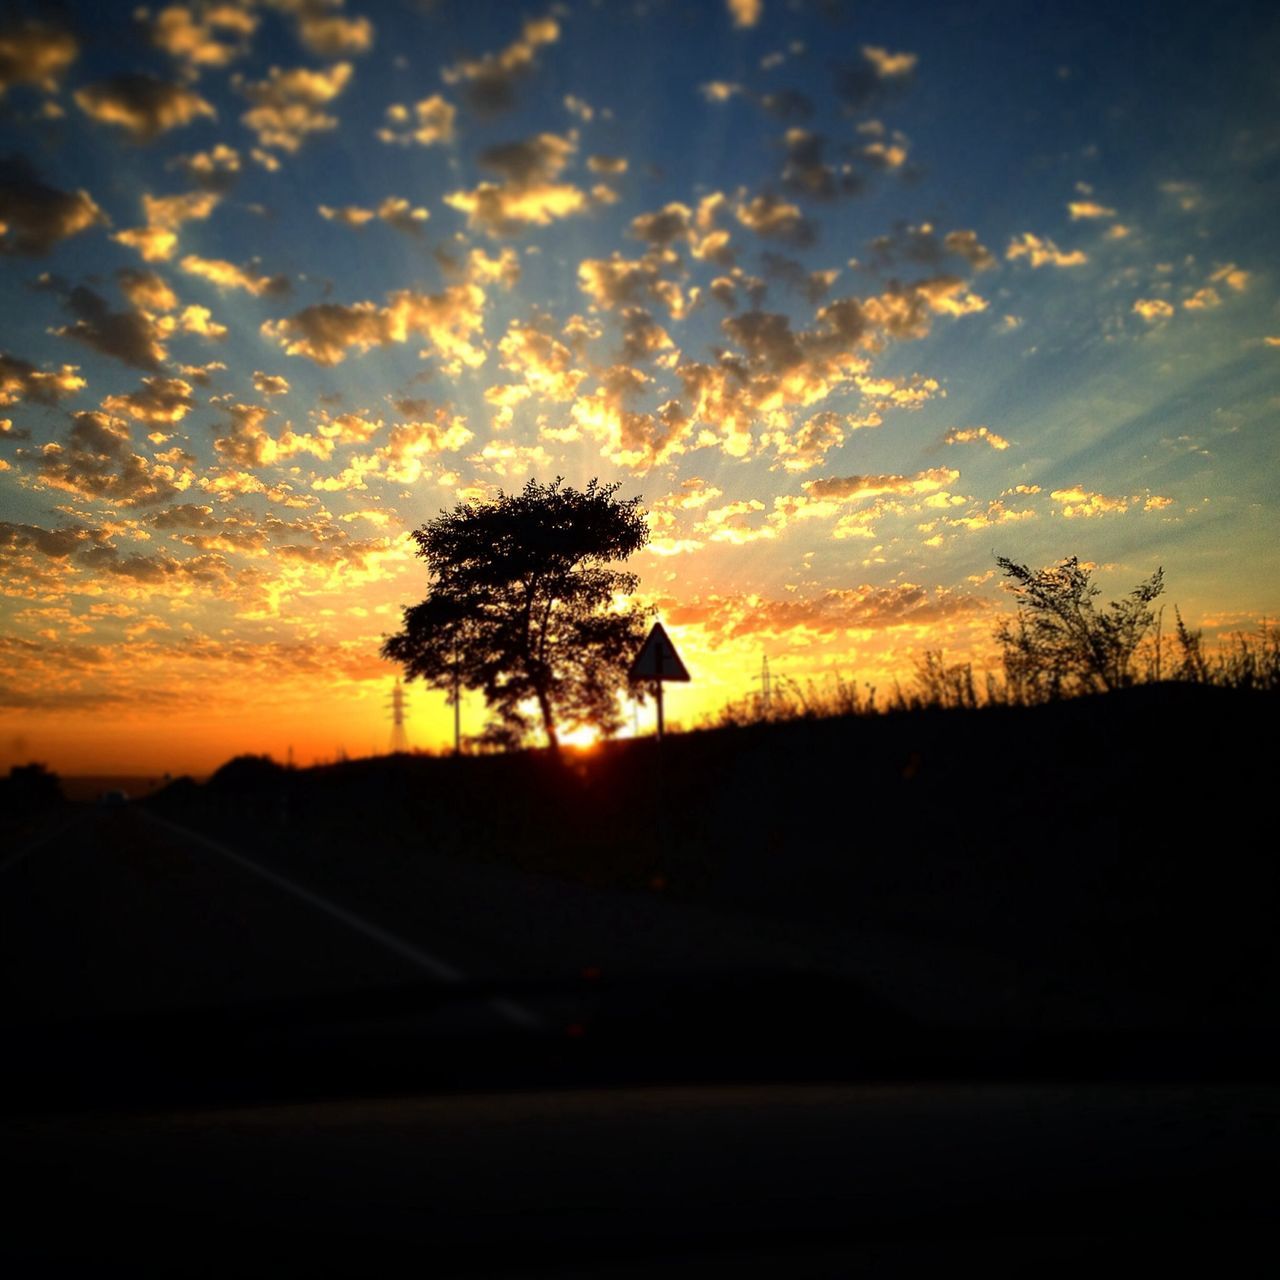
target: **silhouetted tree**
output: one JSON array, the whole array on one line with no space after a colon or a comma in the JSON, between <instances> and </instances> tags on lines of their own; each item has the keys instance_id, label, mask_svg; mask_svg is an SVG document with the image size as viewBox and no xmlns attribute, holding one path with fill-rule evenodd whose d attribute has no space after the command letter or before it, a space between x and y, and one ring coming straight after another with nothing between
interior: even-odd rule
<instances>
[{"instance_id":1,"label":"silhouetted tree","mask_svg":"<svg viewBox=\"0 0 1280 1280\"><path fill-rule=\"evenodd\" d=\"M1163 591L1162 568L1137 586L1122 600L1112 602L1099 611L1093 603L1100 592L1075 556L1038 571L1000 556L996 562L1012 584L1019 604L1015 620L1001 623L995 635L1002 648L1007 681L1018 701L1037 701L1070 693L1110 691L1133 683L1133 655L1156 621L1149 604Z\"/></svg>"},{"instance_id":2,"label":"silhouetted tree","mask_svg":"<svg viewBox=\"0 0 1280 1280\"><path fill-rule=\"evenodd\" d=\"M616 699L643 633L645 610L621 600L636 589L637 576L611 567L641 548L648 541L648 527L638 508L640 499L617 500L618 484L602 485L594 479L580 492L557 480L545 485L531 479L520 493L500 494L488 503L458 505L412 533L431 575L426 599L405 609L403 631L384 640L382 655L403 665L408 679L418 678L457 697L461 689L481 690L507 738L521 739L529 728L523 707L536 704L549 745L558 750L557 726L588 723L609 734L621 724Z\"/></svg>"}]
</instances>

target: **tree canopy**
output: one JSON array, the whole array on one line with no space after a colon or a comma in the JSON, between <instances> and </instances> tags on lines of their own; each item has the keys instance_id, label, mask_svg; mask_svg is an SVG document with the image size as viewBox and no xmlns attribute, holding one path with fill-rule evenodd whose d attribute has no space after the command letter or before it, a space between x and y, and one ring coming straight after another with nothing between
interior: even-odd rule
<instances>
[{"instance_id":1,"label":"tree canopy","mask_svg":"<svg viewBox=\"0 0 1280 1280\"><path fill-rule=\"evenodd\" d=\"M1034 701L1072 693L1114 690L1132 683L1134 655L1156 622L1150 603L1163 592L1162 568L1136 586L1123 600L1110 602L1104 610L1094 607L1100 589L1091 582L1091 571L1073 557L1037 571L1002 556L996 562L1010 582L1019 603L1015 620L1001 623L996 632L1010 688L1023 699Z\"/></svg>"},{"instance_id":2,"label":"tree canopy","mask_svg":"<svg viewBox=\"0 0 1280 1280\"><path fill-rule=\"evenodd\" d=\"M382 655L403 665L408 679L418 678L457 697L462 689L479 690L496 716L495 731L508 740L523 740L530 727L528 709L536 706L549 746L559 748L558 728L589 723L607 735L620 726L617 696L642 635L647 611L626 599L639 584L635 574L614 567L646 544L649 532L637 498L616 499L617 485L590 481L582 492L557 479L547 485L529 479L523 490L482 503L461 503L413 532L418 555L427 561L430 577L427 597L404 610L404 629L384 641Z\"/></svg>"}]
</instances>

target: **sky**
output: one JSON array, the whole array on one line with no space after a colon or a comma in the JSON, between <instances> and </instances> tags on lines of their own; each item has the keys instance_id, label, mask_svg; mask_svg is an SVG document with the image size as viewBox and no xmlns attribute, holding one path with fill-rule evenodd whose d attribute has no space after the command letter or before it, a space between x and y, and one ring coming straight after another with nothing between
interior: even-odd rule
<instances>
[{"instance_id":1,"label":"sky","mask_svg":"<svg viewBox=\"0 0 1280 1280\"><path fill-rule=\"evenodd\" d=\"M308 761L387 750L394 670L377 651L429 584L407 534L444 509L559 476L579 488L594 476L644 500L653 540L631 563L694 679L669 693L668 717L690 726L751 691L765 656L775 677L890 686L930 650L989 667L994 623L1010 609L993 557L1040 565L1078 555L1111 598L1163 566L1169 602L1211 639L1280 613L1277 251L1280 199L1280 11L1270 4L649 2L552 4L230 0L139 8L123 3L7 5L0 41L0 765L38 759L63 772L205 772L240 751ZM412 685L407 699L410 743L438 749L453 733L444 695ZM483 706L465 703L466 729L482 728Z\"/></svg>"}]
</instances>

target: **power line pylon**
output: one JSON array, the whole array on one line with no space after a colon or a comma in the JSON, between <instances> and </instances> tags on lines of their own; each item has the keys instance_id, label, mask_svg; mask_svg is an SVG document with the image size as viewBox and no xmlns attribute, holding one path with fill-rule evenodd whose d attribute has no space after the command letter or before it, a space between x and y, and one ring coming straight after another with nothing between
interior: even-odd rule
<instances>
[{"instance_id":1,"label":"power line pylon","mask_svg":"<svg viewBox=\"0 0 1280 1280\"><path fill-rule=\"evenodd\" d=\"M388 707L392 714L391 753L408 753L409 745L405 725L405 715L406 697L399 678L397 677Z\"/></svg>"}]
</instances>

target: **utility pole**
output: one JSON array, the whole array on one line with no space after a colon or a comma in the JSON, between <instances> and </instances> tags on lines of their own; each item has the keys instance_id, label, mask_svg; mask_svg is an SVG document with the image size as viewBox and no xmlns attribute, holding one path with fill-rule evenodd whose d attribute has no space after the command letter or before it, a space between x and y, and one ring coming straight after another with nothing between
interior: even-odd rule
<instances>
[{"instance_id":1,"label":"utility pole","mask_svg":"<svg viewBox=\"0 0 1280 1280\"><path fill-rule=\"evenodd\" d=\"M392 715L393 724L390 749L392 753L407 753L409 747L405 725L405 695L399 678L397 676L389 705Z\"/></svg>"},{"instance_id":2,"label":"utility pole","mask_svg":"<svg viewBox=\"0 0 1280 1280\"><path fill-rule=\"evenodd\" d=\"M454 710L454 724L455 736L454 753L455 757L461 756L460 709L460 676L458 660L457 642L455 637L453 648L453 654L452 665L453 677L452 698Z\"/></svg>"},{"instance_id":3,"label":"utility pole","mask_svg":"<svg viewBox=\"0 0 1280 1280\"><path fill-rule=\"evenodd\" d=\"M767 719L771 713L771 681L767 653L762 658L762 665L761 674L753 679L761 681L761 691L758 696L761 713Z\"/></svg>"}]
</instances>

